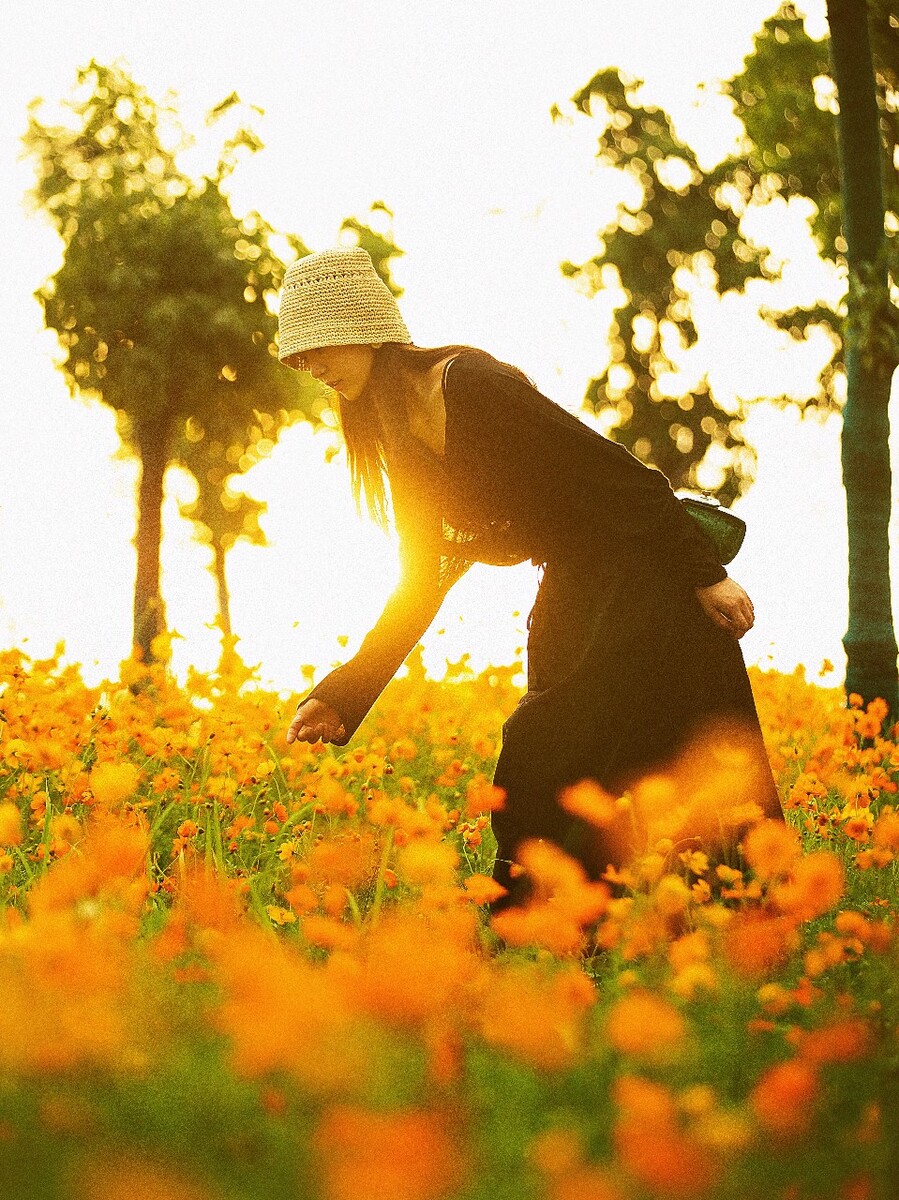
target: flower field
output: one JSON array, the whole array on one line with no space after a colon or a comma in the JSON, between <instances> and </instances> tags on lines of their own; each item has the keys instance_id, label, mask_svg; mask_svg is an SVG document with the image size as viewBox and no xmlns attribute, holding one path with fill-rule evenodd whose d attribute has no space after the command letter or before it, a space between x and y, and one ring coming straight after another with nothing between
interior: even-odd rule
<instances>
[{"instance_id":1,"label":"flower field","mask_svg":"<svg viewBox=\"0 0 899 1200\"><path fill-rule=\"evenodd\" d=\"M513 667L431 683L414 657L407 676L392 683L350 748L284 743L294 704L265 691L234 655L215 676L192 675L182 688L159 668L123 663L121 680L88 688L76 669L6 651L0 663L0 1196L25 1200L688 1200L879 1200L899 1194L899 947L896 936L899 746L882 731L882 710L843 707L841 692L812 685L802 674L750 673L788 824L754 820L738 743L705 742L675 767L613 797L589 782L569 789L562 800L587 828L628 830L630 861L594 883L559 849L533 842L520 855L534 890L526 906L493 914L491 811L503 801L490 782L502 723L519 696ZM700 827L716 835L700 844L687 833Z\"/></svg>"}]
</instances>

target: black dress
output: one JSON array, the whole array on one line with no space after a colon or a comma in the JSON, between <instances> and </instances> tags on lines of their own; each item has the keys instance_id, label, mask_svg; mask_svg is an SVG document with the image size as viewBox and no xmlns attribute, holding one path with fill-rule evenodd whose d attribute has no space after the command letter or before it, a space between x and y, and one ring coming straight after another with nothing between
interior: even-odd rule
<instances>
[{"instance_id":1,"label":"black dress","mask_svg":"<svg viewBox=\"0 0 899 1200\"><path fill-rule=\"evenodd\" d=\"M375 700L432 622L449 588L475 560L497 565L531 560L544 571L528 622L527 691L503 726L503 742L493 781L506 790L506 804L491 820L499 846L494 877L516 895L508 869L521 839L541 836L566 847L597 877L613 854L595 839L586 846L582 827L555 803L561 787L587 777L618 791L668 759L707 719L734 717L749 734L764 781L760 803L768 816L782 816L739 643L705 614L693 590L726 578L713 546L675 498L665 477L578 420L501 362L475 349L451 360L444 369L445 447L442 459L409 433L401 413L381 414L392 435L386 456L402 563L401 581L355 656L323 679L308 695L326 702L341 716L348 742Z\"/></svg>"}]
</instances>

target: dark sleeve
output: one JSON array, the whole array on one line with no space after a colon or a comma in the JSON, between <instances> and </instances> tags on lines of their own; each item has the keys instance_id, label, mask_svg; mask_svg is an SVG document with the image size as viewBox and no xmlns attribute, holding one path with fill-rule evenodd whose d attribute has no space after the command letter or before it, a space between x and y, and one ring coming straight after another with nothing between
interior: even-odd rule
<instances>
[{"instance_id":1,"label":"dark sleeve","mask_svg":"<svg viewBox=\"0 0 899 1200\"><path fill-rule=\"evenodd\" d=\"M433 621L444 597L439 586L440 526L432 511L420 507L415 513L396 505L395 514L400 541L400 581L388 600L381 615L352 658L332 671L304 697L303 701L314 698L326 703L338 713L344 725L345 738L335 744L347 744L378 697Z\"/></svg>"},{"instance_id":2,"label":"dark sleeve","mask_svg":"<svg viewBox=\"0 0 899 1200\"><path fill-rule=\"evenodd\" d=\"M598 554L618 562L660 562L694 587L710 586L728 576L711 541L688 514L662 473L643 464L622 446L598 434L525 381L470 358L456 364L448 376L447 405L457 443L483 461L483 486L490 487L490 480L527 509L532 521L552 530L556 539L582 542L585 536Z\"/></svg>"}]
</instances>

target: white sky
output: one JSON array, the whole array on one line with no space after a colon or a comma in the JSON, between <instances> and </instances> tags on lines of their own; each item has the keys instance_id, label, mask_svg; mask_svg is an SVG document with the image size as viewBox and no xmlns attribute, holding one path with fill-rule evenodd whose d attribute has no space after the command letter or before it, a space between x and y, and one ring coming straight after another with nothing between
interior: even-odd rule
<instances>
[{"instance_id":1,"label":"white sky","mask_svg":"<svg viewBox=\"0 0 899 1200\"><path fill-rule=\"evenodd\" d=\"M135 463L117 458L112 412L71 398L54 363L59 354L32 293L59 264L62 247L54 232L22 203L33 174L18 145L32 97L56 101L69 92L79 65L123 57L137 81L158 98L173 88L187 129L200 133L204 113L233 90L266 113L255 125L267 148L238 167L230 186L236 212L256 209L277 229L298 233L313 250L334 244L341 220L382 199L395 212L393 236L407 254L394 265L405 320L417 344L471 342L523 367L547 394L577 412L587 382L602 363L607 301L582 297L558 271L561 260L581 261L595 253L595 233L615 207L611 182L594 168L595 124L582 116L554 125L548 115L602 67L615 64L646 81L646 97L670 109L681 132L710 163L728 150L738 129L728 103L715 95L715 80L734 73L776 0L749 0L723 8L719 0L634 0L624 8L610 0L452 0L283 2L54 0L7 0L0 78L0 211L5 243L0 286L0 335L4 362L0 425L0 645L22 645L35 657L47 656L60 639L91 681L115 674L131 643ZM396 578L395 551L379 532L356 518L342 455L326 465L323 453L334 437L299 425L286 432L271 457L243 477L246 490L266 503L267 549L239 545L229 557L233 623L245 658L279 689L299 689L301 663L315 663L320 672L352 651L376 617ZM826 656L844 670L846 543L837 418L823 424L761 406L749 417L748 435L759 451L758 481L737 509L750 523L746 544L730 570L754 598L758 624L741 642L747 659L789 668L802 661L814 676ZM468 651L473 666L513 661L538 582L528 564L515 568L474 567L455 588L426 640L426 663L435 674ZM174 667L212 668L217 657L214 586L207 559L176 506L191 493L187 477L171 471L164 510L163 585L170 625L177 633ZM820 349L787 350L781 337L745 323L746 302L733 301L705 316L702 348L718 385L742 392L810 387ZM794 303L834 286L803 238L803 213L780 206L765 217L788 256L788 296ZM823 30L823 1L808 5L813 34ZM184 165L211 167L207 144Z\"/></svg>"}]
</instances>

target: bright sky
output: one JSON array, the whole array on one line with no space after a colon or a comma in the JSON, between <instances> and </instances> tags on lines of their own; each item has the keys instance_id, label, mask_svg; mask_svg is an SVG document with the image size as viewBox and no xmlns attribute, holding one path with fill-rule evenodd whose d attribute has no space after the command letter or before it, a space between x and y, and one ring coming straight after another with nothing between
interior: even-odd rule
<instances>
[{"instance_id":1,"label":"bright sky","mask_svg":"<svg viewBox=\"0 0 899 1200\"><path fill-rule=\"evenodd\" d=\"M746 0L723 11L719 0L632 0L625 11L613 0L453 0L313 0L264 0L250 8L233 0L160 0L139 6L111 0L6 0L0 120L0 208L5 244L0 306L4 391L0 414L0 645L23 645L33 657L47 656L60 639L91 681L114 675L130 644L136 463L114 457L118 443L110 410L70 397L57 368L56 336L44 330L34 291L59 264L62 246L52 230L22 203L33 169L18 157L28 102L37 95L54 102L68 93L80 65L123 57L135 78L158 98L173 88L187 129L200 133L205 112L231 92L266 112L255 124L266 149L239 166L230 184L235 211L258 210L277 230L297 232L313 250L334 244L341 220L382 199L395 213L393 236L407 254L394 265L406 323L418 345L469 341L523 367L548 395L577 412L589 377L601 367L609 298L587 299L560 275L559 262L588 258L616 199L608 177L594 169L595 124L582 116L554 125L549 115L603 66L617 65L646 81L646 97L672 111L681 132L710 163L729 150L739 127L714 82L735 72L776 0ZM343 455L324 461L335 435L298 425L285 433L272 455L244 477L246 491L269 504L263 520L269 547L237 546L227 560L239 650L279 690L299 689L302 663L324 670L356 649L397 579L395 547L354 513ZM762 405L749 416L748 436L759 452L758 482L736 508L749 522L748 540L730 570L754 598L758 624L742 641L745 659L788 669L802 661L814 676L827 657L844 673L846 543L837 418L821 423ZM467 652L473 667L513 661L525 641L525 619L538 585L535 568L474 567L452 592L426 640L425 662L434 675ZM213 667L217 657L214 586L207 552L195 542L176 505L191 495L187 477L170 470L164 509L163 584L178 670ZM717 384L744 394L810 388L821 347L789 351L779 335L744 324L747 303L733 300L704 314L702 345ZM789 281L784 294L794 303L834 287L803 236L803 212L781 206L759 221L775 229ZM811 33L823 32L823 0L808 4ZM202 146L186 165L199 171L213 162Z\"/></svg>"}]
</instances>

